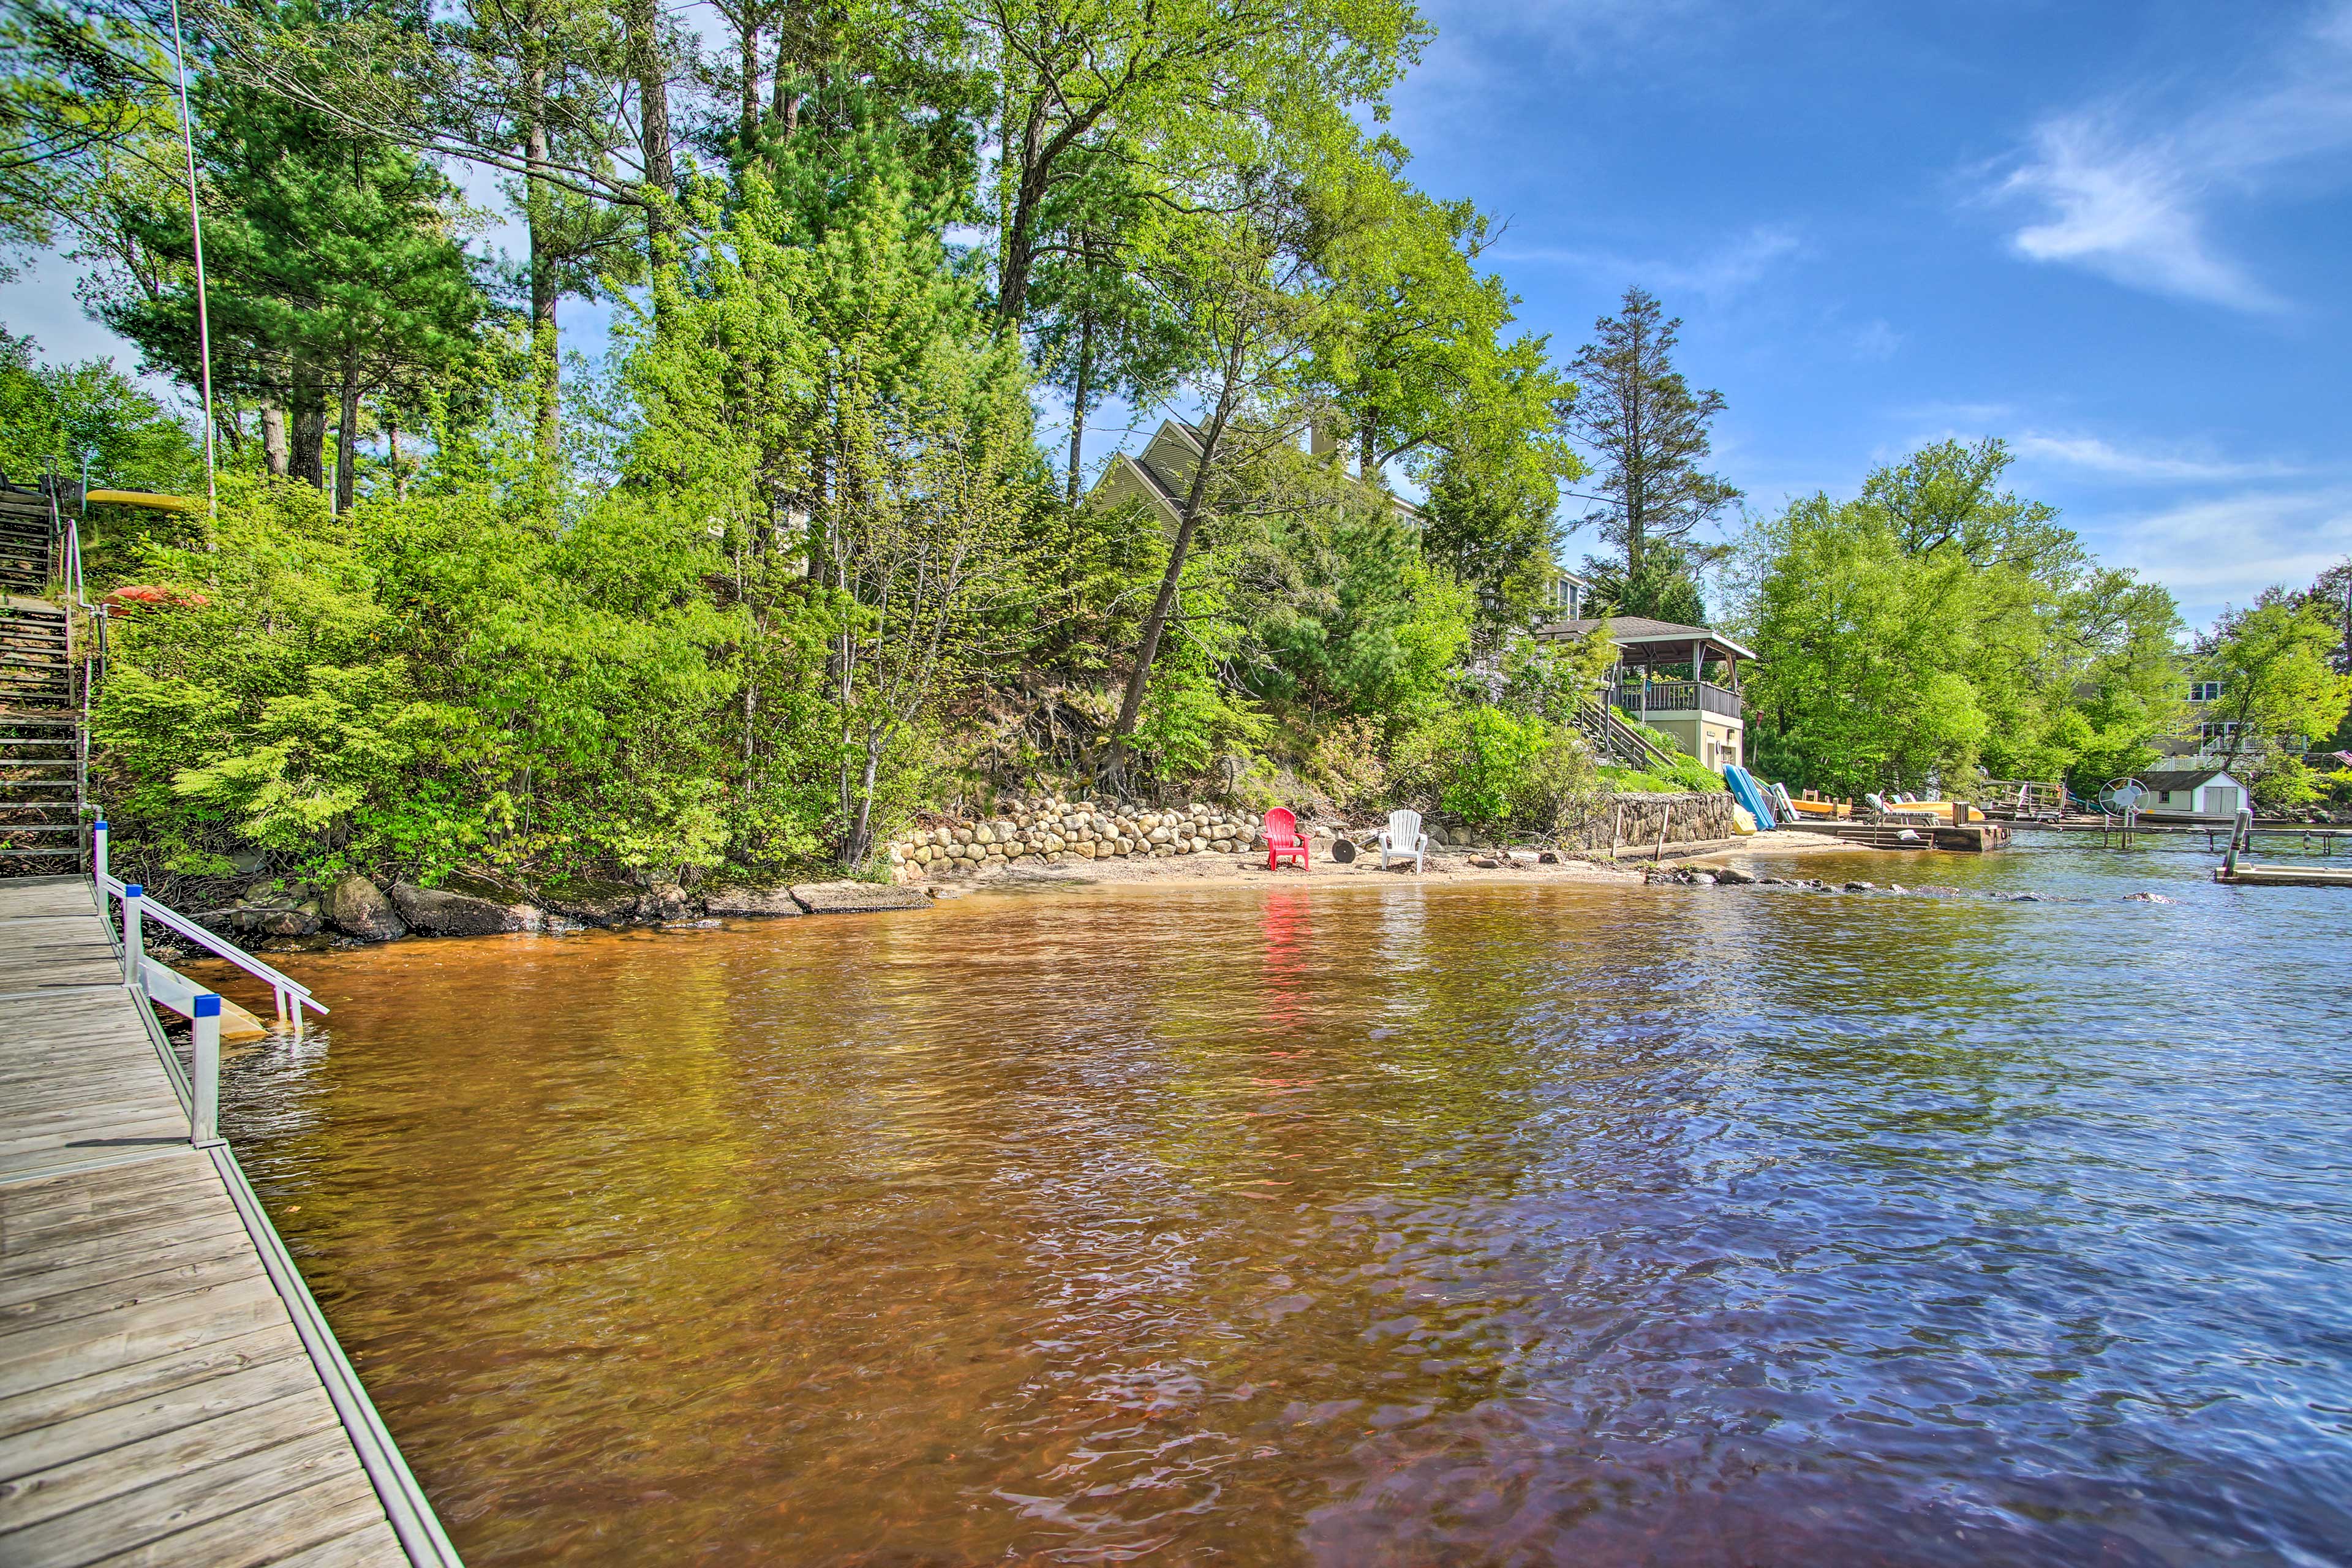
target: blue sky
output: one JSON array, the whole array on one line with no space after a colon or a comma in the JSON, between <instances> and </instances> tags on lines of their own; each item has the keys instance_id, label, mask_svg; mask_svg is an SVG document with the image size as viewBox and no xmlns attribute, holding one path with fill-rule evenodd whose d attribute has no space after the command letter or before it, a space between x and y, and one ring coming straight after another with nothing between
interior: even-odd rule
<instances>
[{"instance_id":1,"label":"blue sky","mask_svg":"<svg viewBox=\"0 0 2352 1568\"><path fill-rule=\"evenodd\" d=\"M1431 0L1440 37L1398 97L1394 121L1425 189L1474 199L1510 222L1492 257L1522 300L1521 321L1570 355L1629 282L1643 283L1685 320L1683 368L1729 400L1717 429L1717 468L1762 510L1818 489L1850 495L1869 468L1944 436L2000 435L2016 449L2015 488L2057 505L2101 557L2168 584L2194 622L2276 580L2302 584L2352 548L2346 279L2352 274L2352 5L1957 0L1934 5L1826 0L1520 0L1503 5Z\"/></svg>"},{"instance_id":2,"label":"blue sky","mask_svg":"<svg viewBox=\"0 0 2352 1568\"><path fill-rule=\"evenodd\" d=\"M2352 549L2352 416L2347 408L2352 223L2352 0L2310 3L1802 0L1423 0L1440 37L1397 95L1393 127L1415 151L1414 178L1441 197L1468 196L1509 222L1491 258L1522 299L1521 320L1568 358L1631 281L1653 289L1685 322L1681 364L1730 405L1717 428L1717 468L1764 510L1815 489L1851 494L1870 467L1943 437L2003 436L2019 453L2014 487L2058 505L2104 561L2137 568L2171 586L2193 623L2273 582L2303 583ZM0 318L59 358L136 354L79 314L67 266L50 258L0 291ZM566 337L593 352L606 312L567 306Z\"/></svg>"}]
</instances>

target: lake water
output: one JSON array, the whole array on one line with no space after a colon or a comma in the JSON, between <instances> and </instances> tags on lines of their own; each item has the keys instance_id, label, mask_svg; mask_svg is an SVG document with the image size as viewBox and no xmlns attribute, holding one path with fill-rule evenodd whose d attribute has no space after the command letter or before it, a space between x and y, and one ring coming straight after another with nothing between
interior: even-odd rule
<instances>
[{"instance_id":1,"label":"lake water","mask_svg":"<svg viewBox=\"0 0 2352 1568\"><path fill-rule=\"evenodd\" d=\"M1813 857L1805 873L1958 885L1966 897L1518 885L1111 890L964 898L921 915L788 921L715 931L426 942L297 961L334 1012L331 1028L239 1058L226 1090L226 1128L467 1562L488 1564L1188 1563L1359 1564L2323 1563L2352 1561L2352 994L2345 984L2352 892L2213 888L2207 855L2075 844L1985 857Z\"/></svg>"}]
</instances>

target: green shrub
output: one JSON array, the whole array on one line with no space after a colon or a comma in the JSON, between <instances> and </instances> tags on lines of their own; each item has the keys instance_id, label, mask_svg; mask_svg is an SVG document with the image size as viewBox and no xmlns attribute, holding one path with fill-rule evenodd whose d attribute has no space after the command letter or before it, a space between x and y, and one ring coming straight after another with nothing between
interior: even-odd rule
<instances>
[{"instance_id":1,"label":"green shrub","mask_svg":"<svg viewBox=\"0 0 2352 1568\"><path fill-rule=\"evenodd\" d=\"M1575 732L1531 716L1517 716L1497 707L1481 705L1457 710L1412 733L1397 749L1392 769L1406 789L1444 812L1477 826L1510 826L1532 829L1549 827L1570 800L1591 790L1595 775L1590 757Z\"/></svg>"}]
</instances>

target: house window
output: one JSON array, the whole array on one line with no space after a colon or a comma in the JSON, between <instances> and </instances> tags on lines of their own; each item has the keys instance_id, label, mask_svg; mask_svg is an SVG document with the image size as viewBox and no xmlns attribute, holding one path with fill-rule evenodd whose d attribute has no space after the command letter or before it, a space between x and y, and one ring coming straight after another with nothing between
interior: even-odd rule
<instances>
[{"instance_id":1,"label":"house window","mask_svg":"<svg viewBox=\"0 0 2352 1568\"><path fill-rule=\"evenodd\" d=\"M2205 721L2197 726L2200 742L2209 744L2217 742L2227 742L2236 731L2238 725L2232 721Z\"/></svg>"},{"instance_id":2,"label":"house window","mask_svg":"<svg viewBox=\"0 0 2352 1568\"><path fill-rule=\"evenodd\" d=\"M2202 680L2190 683L2188 700L2193 702L2209 702L2220 700L2222 694L2222 683L2218 680Z\"/></svg>"}]
</instances>

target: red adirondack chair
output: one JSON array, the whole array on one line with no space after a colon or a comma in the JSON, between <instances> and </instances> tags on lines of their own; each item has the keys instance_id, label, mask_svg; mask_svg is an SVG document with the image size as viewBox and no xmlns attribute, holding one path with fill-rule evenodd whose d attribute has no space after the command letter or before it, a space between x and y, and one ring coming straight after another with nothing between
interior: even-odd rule
<instances>
[{"instance_id":1,"label":"red adirondack chair","mask_svg":"<svg viewBox=\"0 0 2352 1568\"><path fill-rule=\"evenodd\" d=\"M1264 817L1263 831L1267 841L1269 871L1276 869L1284 858L1297 860L1303 870L1310 868L1307 843L1299 834L1294 814L1286 808L1276 807L1268 811Z\"/></svg>"}]
</instances>

